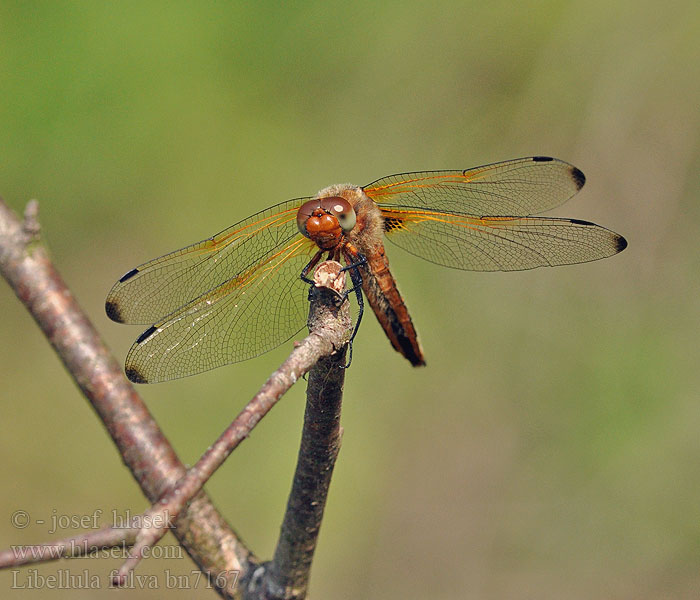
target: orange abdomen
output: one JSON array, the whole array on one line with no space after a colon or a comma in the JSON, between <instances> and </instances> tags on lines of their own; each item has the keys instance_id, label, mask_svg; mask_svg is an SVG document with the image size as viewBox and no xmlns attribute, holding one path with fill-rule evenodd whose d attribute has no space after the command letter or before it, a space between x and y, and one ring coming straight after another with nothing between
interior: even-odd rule
<instances>
[{"instance_id":1,"label":"orange abdomen","mask_svg":"<svg viewBox=\"0 0 700 600\"><path fill-rule=\"evenodd\" d=\"M394 348L409 360L413 366L426 365L415 329L405 304L399 292L394 279L390 272L388 263L383 246L379 245L374 247L372 252L366 254L367 264L368 269L363 270L363 282L362 287L368 301Z\"/></svg>"}]
</instances>

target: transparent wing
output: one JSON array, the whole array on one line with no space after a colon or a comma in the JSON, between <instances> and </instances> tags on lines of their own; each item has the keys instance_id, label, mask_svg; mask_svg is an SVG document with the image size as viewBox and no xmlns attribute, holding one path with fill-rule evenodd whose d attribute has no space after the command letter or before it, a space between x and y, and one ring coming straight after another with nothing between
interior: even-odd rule
<instances>
[{"instance_id":1,"label":"transparent wing","mask_svg":"<svg viewBox=\"0 0 700 600\"><path fill-rule=\"evenodd\" d=\"M473 217L427 211L382 208L387 239L409 252L433 263L457 269L481 271L510 271L587 262L611 256L623 250L627 244L624 238L616 233L587 221L540 217Z\"/></svg>"},{"instance_id":2,"label":"transparent wing","mask_svg":"<svg viewBox=\"0 0 700 600\"><path fill-rule=\"evenodd\" d=\"M301 238L296 225L296 213L299 207L308 197L288 201L262 211L224 230L215 236L152 260L128 272L113 286L106 299L106 312L112 320L123 323L150 324L172 313L196 298L218 287L272 256L296 238Z\"/></svg>"},{"instance_id":3,"label":"transparent wing","mask_svg":"<svg viewBox=\"0 0 700 600\"><path fill-rule=\"evenodd\" d=\"M191 375L231 363L249 359L276 347L296 334L305 325L308 312L308 286L300 280L299 275L316 250L312 242L299 235L296 239L274 253L170 314L165 320L152 326L140 336L127 355L125 369L130 380L140 383L154 383Z\"/></svg>"},{"instance_id":4,"label":"transparent wing","mask_svg":"<svg viewBox=\"0 0 700 600\"><path fill-rule=\"evenodd\" d=\"M527 157L464 170L421 172L394 175L380 179L364 187L364 192L381 206L428 210L459 215L484 216L525 216L539 213L560 205L574 195L585 183L585 177L579 169L563 161L547 157Z\"/></svg>"}]
</instances>

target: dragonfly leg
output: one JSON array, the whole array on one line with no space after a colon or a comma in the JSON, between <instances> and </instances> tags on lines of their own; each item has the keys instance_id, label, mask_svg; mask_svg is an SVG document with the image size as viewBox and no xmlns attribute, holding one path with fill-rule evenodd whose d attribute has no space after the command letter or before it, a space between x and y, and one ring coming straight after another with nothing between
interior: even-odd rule
<instances>
[{"instance_id":1,"label":"dragonfly leg","mask_svg":"<svg viewBox=\"0 0 700 600\"><path fill-rule=\"evenodd\" d=\"M353 286L345 292L343 299L346 299L350 293L355 292L358 304L358 316L351 336L349 342L349 354L347 363L341 368L348 368L352 361L353 341L358 332L364 311L364 299L362 293L362 275L359 267L367 265L367 260L365 256L353 249L345 254L349 264L340 271L349 271Z\"/></svg>"},{"instance_id":2,"label":"dragonfly leg","mask_svg":"<svg viewBox=\"0 0 700 600\"><path fill-rule=\"evenodd\" d=\"M308 284L312 284L316 283L308 277L309 272L318 264L321 259L323 255L324 250L319 250L304 268L299 276L301 280Z\"/></svg>"},{"instance_id":3,"label":"dragonfly leg","mask_svg":"<svg viewBox=\"0 0 700 600\"><path fill-rule=\"evenodd\" d=\"M357 251L354 247L345 248L343 253L348 264L340 270L341 272L348 271L350 275L352 283L352 287L344 292L341 298L341 303L345 301L352 292L355 292L358 304L358 316L351 336L349 342L349 355L347 363L341 368L348 368L352 360L352 343L358 331L359 327L364 311L364 301L362 293L362 278L360 267L367 265L367 260L365 256ZM313 286L316 283L307 276L312 270L321 260L325 251L319 250L304 268L300 275L301 280ZM333 259L338 260L341 253L337 251L328 255L328 259ZM312 286L309 290L309 297L314 290Z\"/></svg>"}]
</instances>

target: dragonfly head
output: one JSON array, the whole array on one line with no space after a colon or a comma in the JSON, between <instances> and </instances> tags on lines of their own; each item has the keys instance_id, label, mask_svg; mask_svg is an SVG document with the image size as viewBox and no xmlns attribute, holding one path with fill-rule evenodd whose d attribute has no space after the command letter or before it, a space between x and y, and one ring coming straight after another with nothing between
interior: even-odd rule
<instances>
[{"instance_id":1,"label":"dragonfly head","mask_svg":"<svg viewBox=\"0 0 700 600\"><path fill-rule=\"evenodd\" d=\"M356 223L356 215L354 210L347 200L339 196L333 196L314 199L306 202L299 208L297 215L297 224L300 232L306 237L312 240L323 250L334 248L340 241L344 233L347 233L353 229Z\"/></svg>"}]
</instances>

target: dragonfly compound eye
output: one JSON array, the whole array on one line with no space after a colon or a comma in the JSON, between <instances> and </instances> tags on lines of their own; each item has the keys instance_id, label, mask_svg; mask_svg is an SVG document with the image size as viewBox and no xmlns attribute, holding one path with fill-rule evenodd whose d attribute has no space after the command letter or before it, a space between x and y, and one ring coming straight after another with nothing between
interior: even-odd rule
<instances>
[{"instance_id":1,"label":"dragonfly compound eye","mask_svg":"<svg viewBox=\"0 0 700 600\"><path fill-rule=\"evenodd\" d=\"M337 237L336 232L338 229L338 221L331 215L324 213L319 215L312 215L306 222L305 228L307 237L309 237L318 243L319 241L324 240L330 237L334 239Z\"/></svg>"},{"instance_id":2,"label":"dragonfly compound eye","mask_svg":"<svg viewBox=\"0 0 700 600\"><path fill-rule=\"evenodd\" d=\"M338 196L336 197L321 198L320 205L322 209L336 217L340 226L345 233L349 232L355 227L356 221L356 214L350 203L344 198Z\"/></svg>"},{"instance_id":3,"label":"dragonfly compound eye","mask_svg":"<svg viewBox=\"0 0 700 600\"><path fill-rule=\"evenodd\" d=\"M307 230L307 224L309 220L314 214L320 210L319 199L314 199L306 202L298 209L297 216L297 226L299 230L305 237L309 237L309 234Z\"/></svg>"}]
</instances>

